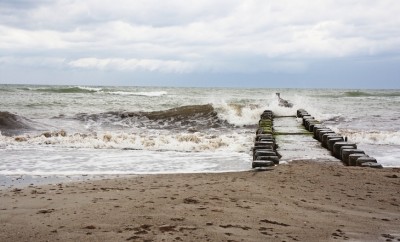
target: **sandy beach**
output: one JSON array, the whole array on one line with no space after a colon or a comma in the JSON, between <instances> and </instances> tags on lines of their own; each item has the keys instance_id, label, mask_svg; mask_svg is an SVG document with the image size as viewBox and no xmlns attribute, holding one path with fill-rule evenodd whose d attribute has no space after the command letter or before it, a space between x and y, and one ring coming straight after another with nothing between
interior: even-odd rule
<instances>
[{"instance_id":1,"label":"sandy beach","mask_svg":"<svg viewBox=\"0 0 400 242\"><path fill-rule=\"evenodd\" d=\"M31 185L27 187L0 191L0 241L344 241L400 241L400 168L377 169L354 167L346 167L334 162L327 163L304 161L300 161L277 166L269 170L229 173L153 175L70 183L62 183L44 186Z\"/></svg>"}]
</instances>

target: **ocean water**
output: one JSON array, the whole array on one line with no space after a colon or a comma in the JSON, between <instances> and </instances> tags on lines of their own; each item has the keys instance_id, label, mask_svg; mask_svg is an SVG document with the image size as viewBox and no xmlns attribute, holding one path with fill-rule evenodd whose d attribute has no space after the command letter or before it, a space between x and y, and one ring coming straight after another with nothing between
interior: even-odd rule
<instances>
[{"instance_id":1,"label":"ocean water","mask_svg":"<svg viewBox=\"0 0 400 242\"><path fill-rule=\"evenodd\" d=\"M140 174L235 171L249 170L251 166L251 151L256 125L263 110L270 109L277 115L284 116L295 115L297 109L303 108L325 124L352 141L386 167L400 167L400 90L342 90L310 89L244 89L210 88L134 87L39 86L24 85L0 85L0 175L68 175L91 174ZM292 108L279 107L275 92L280 92L282 97L294 104Z\"/></svg>"}]
</instances>

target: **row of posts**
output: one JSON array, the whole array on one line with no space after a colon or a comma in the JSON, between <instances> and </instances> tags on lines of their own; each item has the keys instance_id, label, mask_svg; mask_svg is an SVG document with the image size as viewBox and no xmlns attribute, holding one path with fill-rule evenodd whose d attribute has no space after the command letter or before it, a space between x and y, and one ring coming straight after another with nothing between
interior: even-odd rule
<instances>
[{"instance_id":1,"label":"row of posts","mask_svg":"<svg viewBox=\"0 0 400 242\"><path fill-rule=\"evenodd\" d=\"M344 137L336 133L332 130L322 124L308 113L305 109L298 109L297 112L297 117L302 118L302 122L304 126L308 131L313 132L314 138L321 142L322 146L331 151L332 155L341 160L345 165L352 166L357 166L377 168L382 168L382 165L378 163L376 159L367 155L363 150L357 149L357 145L355 143L347 141L347 137Z\"/></svg>"},{"instance_id":2,"label":"row of posts","mask_svg":"<svg viewBox=\"0 0 400 242\"><path fill-rule=\"evenodd\" d=\"M273 166L279 164L279 160L280 156L278 152L276 151L277 147L274 136L273 121L274 116L272 110L266 110L261 114L259 122L254 144L253 151L253 157L252 168Z\"/></svg>"}]
</instances>

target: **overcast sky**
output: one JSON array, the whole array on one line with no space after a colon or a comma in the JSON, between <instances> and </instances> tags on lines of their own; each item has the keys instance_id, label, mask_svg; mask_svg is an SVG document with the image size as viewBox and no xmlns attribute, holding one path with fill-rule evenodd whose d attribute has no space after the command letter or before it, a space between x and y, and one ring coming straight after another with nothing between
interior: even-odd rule
<instances>
[{"instance_id":1,"label":"overcast sky","mask_svg":"<svg viewBox=\"0 0 400 242\"><path fill-rule=\"evenodd\" d=\"M175 86L282 87L371 88L400 88L400 1L396 0L239 0L202 0L198 1L178 0L164 1L146 0L0 0L0 83L49 84L94 85L142 85Z\"/></svg>"}]
</instances>

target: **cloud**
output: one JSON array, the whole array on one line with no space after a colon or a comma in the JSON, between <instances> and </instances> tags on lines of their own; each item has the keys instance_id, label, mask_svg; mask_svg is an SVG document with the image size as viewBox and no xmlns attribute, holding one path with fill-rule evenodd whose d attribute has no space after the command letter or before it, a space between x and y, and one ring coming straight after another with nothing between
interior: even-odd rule
<instances>
[{"instance_id":1,"label":"cloud","mask_svg":"<svg viewBox=\"0 0 400 242\"><path fill-rule=\"evenodd\" d=\"M167 72L180 73L189 72L193 68L193 64L185 62L170 60L141 59L133 59L111 58L106 59L88 58L83 58L78 60L70 61L68 64L73 67L88 69L111 70L117 70L121 71L132 70L158 71L163 72Z\"/></svg>"},{"instance_id":2,"label":"cloud","mask_svg":"<svg viewBox=\"0 0 400 242\"><path fill-rule=\"evenodd\" d=\"M37 57L33 56L27 57L20 57L6 56L2 56L4 57L0 57L0 64L4 66L15 66L36 67L45 67L60 68L65 67L66 60L62 58L46 57Z\"/></svg>"},{"instance_id":3,"label":"cloud","mask_svg":"<svg viewBox=\"0 0 400 242\"><path fill-rule=\"evenodd\" d=\"M10 0L0 2L0 51L16 58L52 58L67 60L62 62L65 68L113 70L114 71L140 71L180 73L197 72L302 72L308 70L309 63L337 59L391 56L398 57L400 50L400 2L396 0L353 0L339 1L335 0L315 1L300 0L296 1L230 0L213 1L209 0L196 1L173 0L160 2L155 0L141 1L122 0L117 2L109 0L98 1L92 0L18 1Z\"/></svg>"}]
</instances>

